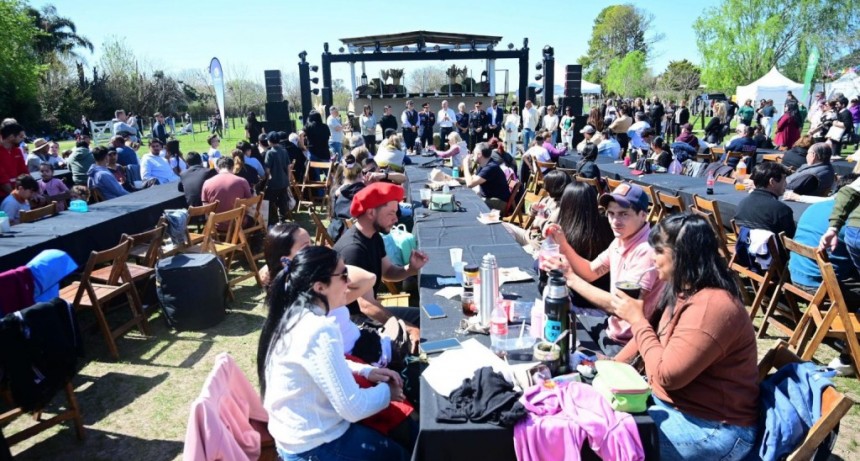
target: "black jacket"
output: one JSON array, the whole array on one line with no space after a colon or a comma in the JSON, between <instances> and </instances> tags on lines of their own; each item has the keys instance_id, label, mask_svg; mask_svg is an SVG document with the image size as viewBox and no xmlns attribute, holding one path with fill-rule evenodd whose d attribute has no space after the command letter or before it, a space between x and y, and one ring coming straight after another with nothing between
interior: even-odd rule
<instances>
[{"instance_id":1,"label":"black jacket","mask_svg":"<svg viewBox=\"0 0 860 461\"><path fill-rule=\"evenodd\" d=\"M311 112L308 117L309 123L305 130L307 138L307 146L312 156L319 161L329 161L331 155L328 146L328 142L331 135L329 127L324 123L320 114L316 112Z\"/></svg>"},{"instance_id":2,"label":"black jacket","mask_svg":"<svg viewBox=\"0 0 860 461\"><path fill-rule=\"evenodd\" d=\"M777 235L781 232L785 232L788 237L793 238L795 234L796 226L791 208L782 202L771 192L761 189L755 189L739 203L735 219L738 226L753 229L766 229Z\"/></svg>"},{"instance_id":3,"label":"black jacket","mask_svg":"<svg viewBox=\"0 0 860 461\"><path fill-rule=\"evenodd\" d=\"M180 175L180 181L178 184L178 191L184 192L188 206L201 206L203 202L201 198L203 183L208 179L214 176L217 172L213 169L207 168L201 165L195 165L190 167Z\"/></svg>"}]
</instances>

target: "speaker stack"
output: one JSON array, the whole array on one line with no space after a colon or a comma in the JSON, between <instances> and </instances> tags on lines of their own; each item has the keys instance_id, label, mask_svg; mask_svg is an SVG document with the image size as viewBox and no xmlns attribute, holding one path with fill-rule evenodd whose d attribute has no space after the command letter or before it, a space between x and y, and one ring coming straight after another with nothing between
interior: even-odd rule
<instances>
[{"instance_id":1,"label":"speaker stack","mask_svg":"<svg viewBox=\"0 0 860 461\"><path fill-rule=\"evenodd\" d=\"M583 110L583 100L581 91L582 87L582 65L567 65L565 74L566 76L564 87L564 98L562 102L562 114L565 114L568 107L571 107L575 116L581 115Z\"/></svg>"},{"instance_id":2,"label":"speaker stack","mask_svg":"<svg viewBox=\"0 0 860 461\"><path fill-rule=\"evenodd\" d=\"M288 101L284 100L283 94L281 73L280 70L264 70L266 93L266 118L265 127L267 132L276 131L283 131L289 133L294 131L292 123L290 119Z\"/></svg>"}]
</instances>

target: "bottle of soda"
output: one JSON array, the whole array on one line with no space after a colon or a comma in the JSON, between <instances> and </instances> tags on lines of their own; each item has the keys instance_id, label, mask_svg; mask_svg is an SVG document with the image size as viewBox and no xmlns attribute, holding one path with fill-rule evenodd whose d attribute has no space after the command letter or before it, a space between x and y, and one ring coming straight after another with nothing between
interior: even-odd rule
<instances>
[{"instance_id":1,"label":"bottle of soda","mask_svg":"<svg viewBox=\"0 0 860 461\"><path fill-rule=\"evenodd\" d=\"M713 193L713 189L715 181L715 179L713 171L711 171L708 175L706 182L706 194L708 195L712 195Z\"/></svg>"},{"instance_id":2,"label":"bottle of soda","mask_svg":"<svg viewBox=\"0 0 860 461\"><path fill-rule=\"evenodd\" d=\"M492 312L490 324L491 350L499 356L502 357L507 353L504 344L508 337L508 317L501 303L497 303Z\"/></svg>"}]
</instances>

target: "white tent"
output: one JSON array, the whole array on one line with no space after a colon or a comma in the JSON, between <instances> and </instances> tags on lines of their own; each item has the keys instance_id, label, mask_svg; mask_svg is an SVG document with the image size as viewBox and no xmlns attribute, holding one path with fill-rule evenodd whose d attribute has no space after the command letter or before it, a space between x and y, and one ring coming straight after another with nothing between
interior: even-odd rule
<instances>
[{"instance_id":1,"label":"white tent","mask_svg":"<svg viewBox=\"0 0 860 461\"><path fill-rule=\"evenodd\" d=\"M753 106L758 108L758 101L762 99L770 99L774 101L774 106L780 114L784 106L787 92L790 90L799 101L805 101L806 95L801 94L803 90L803 84L792 81L780 73L775 66L767 74L746 86L738 86L736 90L737 102L740 106L748 99L753 100Z\"/></svg>"},{"instance_id":2,"label":"white tent","mask_svg":"<svg viewBox=\"0 0 860 461\"><path fill-rule=\"evenodd\" d=\"M860 95L860 74L852 70L844 74L838 79L830 83L816 85L816 90L818 91L823 90L828 100L836 93L841 92L846 98L850 99L859 95Z\"/></svg>"}]
</instances>

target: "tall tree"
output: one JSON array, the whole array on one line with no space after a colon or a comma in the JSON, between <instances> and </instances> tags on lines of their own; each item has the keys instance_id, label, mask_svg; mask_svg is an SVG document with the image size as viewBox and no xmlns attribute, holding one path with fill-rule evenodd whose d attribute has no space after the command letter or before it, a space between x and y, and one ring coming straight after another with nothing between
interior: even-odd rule
<instances>
[{"instance_id":1,"label":"tall tree","mask_svg":"<svg viewBox=\"0 0 860 461\"><path fill-rule=\"evenodd\" d=\"M697 38L697 46L702 58L702 80L710 89L732 91L739 85L746 85L765 74L773 66L781 67L786 76L797 81L802 81L807 54L813 45L819 48L824 61L836 58L858 48L857 31L860 26L860 13L855 0L723 0L720 5L705 10L693 25Z\"/></svg>"},{"instance_id":2,"label":"tall tree","mask_svg":"<svg viewBox=\"0 0 860 461\"><path fill-rule=\"evenodd\" d=\"M48 4L40 10L28 7L27 12L39 33L35 38L34 47L43 63L54 63L63 58L82 59L77 50L84 49L92 52L94 48L92 43L85 37L77 34L76 26L73 21L65 17L59 16L55 6Z\"/></svg>"},{"instance_id":3,"label":"tall tree","mask_svg":"<svg viewBox=\"0 0 860 461\"><path fill-rule=\"evenodd\" d=\"M680 61L671 61L664 72L657 78L658 88L663 91L674 93L684 99L689 100L691 93L698 89L700 85L701 72L699 68L685 59Z\"/></svg>"},{"instance_id":4,"label":"tall tree","mask_svg":"<svg viewBox=\"0 0 860 461\"><path fill-rule=\"evenodd\" d=\"M37 32L32 23L23 3L17 0L1 0L0 5L0 41L3 45L3 52L0 52L0 83L0 113L4 116L13 116L26 123L37 119L39 114L35 102L37 94L39 75L44 66L40 66L34 49L32 45L36 38Z\"/></svg>"},{"instance_id":5,"label":"tall tree","mask_svg":"<svg viewBox=\"0 0 860 461\"><path fill-rule=\"evenodd\" d=\"M446 74L446 68L441 65L432 65L416 69L410 72L410 77L408 80L408 90L411 92L427 92L431 93L439 91L443 85L448 84L448 78Z\"/></svg>"},{"instance_id":6,"label":"tall tree","mask_svg":"<svg viewBox=\"0 0 860 461\"><path fill-rule=\"evenodd\" d=\"M249 111L254 111L259 115L261 112L266 100L266 92L264 86L258 81L253 81L249 76L247 67L241 66L236 67L231 67L226 74L230 77L225 83L227 95L230 102L227 108L229 113L242 117L246 116Z\"/></svg>"},{"instance_id":7,"label":"tall tree","mask_svg":"<svg viewBox=\"0 0 860 461\"><path fill-rule=\"evenodd\" d=\"M595 20L587 54L579 58L578 62L582 65L585 79L595 83L603 83L611 61L634 51L639 51L648 59L654 44L663 38L662 34L654 33L650 30L653 20L653 15L645 10L630 4L608 6L601 11Z\"/></svg>"},{"instance_id":8,"label":"tall tree","mask_svg":"<svg viewBox=\"0 0 860 461\"><path fill-rule=\"evenodd\" d=\"M624 97L636 97L645 96L651 87L651 78L647 67L645 55L642 51L634 51L621 58L616 58L611 61L608 67L604 82L605 91L610 94L613 94Z\"/></svg>"}]
</instances>

